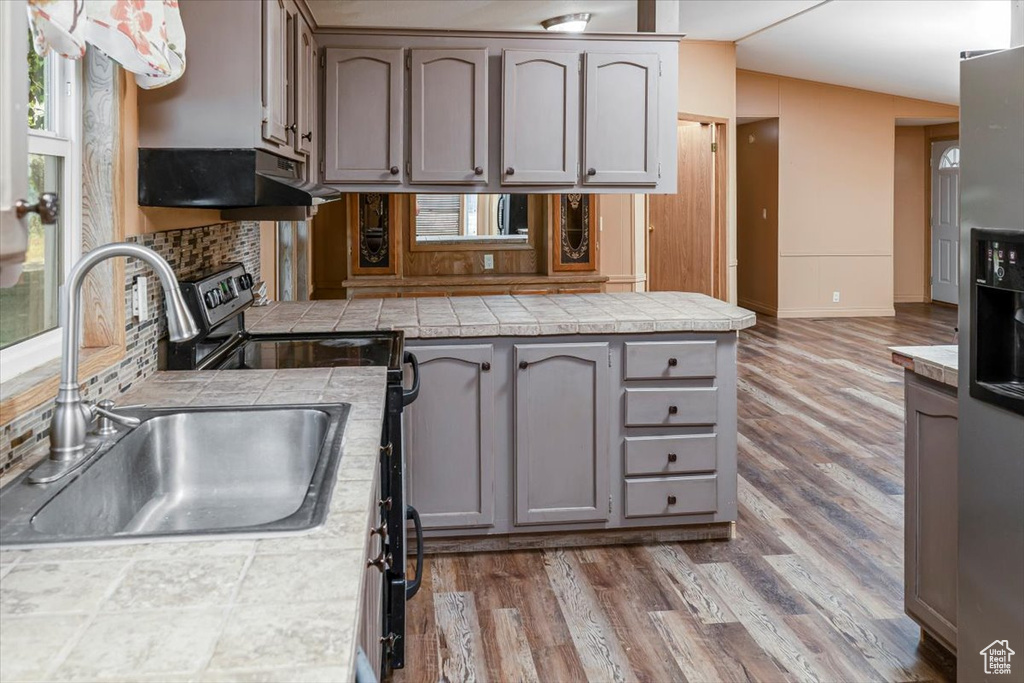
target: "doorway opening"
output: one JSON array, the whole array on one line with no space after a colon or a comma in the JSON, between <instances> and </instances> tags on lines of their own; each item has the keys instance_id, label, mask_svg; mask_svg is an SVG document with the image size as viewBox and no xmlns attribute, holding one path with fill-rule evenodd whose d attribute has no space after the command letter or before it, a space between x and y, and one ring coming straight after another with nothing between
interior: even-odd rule
<instances>
[{"instance_id":1,"label":"doorway opening","mask_svg":"<svg viewBox=\"0 0 1024 683\"><path fill-rule=\"evenodd\" d=\"M779 118L740 121L737 130L737 283L739 305L763 314L776 316L778 312L779 228Z\"/></svg>"},{"instance_id":2,"label":"doorway opening","mask_svg":"<svg viewBox=\"0 0 1024 683\"><path fill-rule=\"evenodd\" d=\"M678 182L676 194L650 195L648 199L647 264L648 290L698 292L722 299L727 299L726 204L728 170L727 123L726 119L680 115L677 127L677 146Z\"/></svg>"}]
</instances>

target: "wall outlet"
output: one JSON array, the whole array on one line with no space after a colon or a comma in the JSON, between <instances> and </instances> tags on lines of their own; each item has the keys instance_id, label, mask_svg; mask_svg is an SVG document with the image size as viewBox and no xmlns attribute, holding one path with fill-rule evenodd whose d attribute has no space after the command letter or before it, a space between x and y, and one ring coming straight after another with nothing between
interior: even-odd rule
<instances>
[{"instance_id":1,"label":"wall outlet","mask_svg":"<svg viewBox=\"0 0 1024 683\"><path fill-rule=\"evenodd\" d=\"M835 303L839 303L840 301L840 291L834 291L832 297L832 302Z\"/></svg>"},{"instance_id":2,"label":"wall outlet","mask_svg":"<svg viewBox=\"0 0 1024 683\"><path fill-rule=\"evenodd\" d=\"M143 322L149 319L148 304L148 282L146 276L137 276L133 278L132 295L132 314L137 318L139 322Z\"/></svg>"},{"instance_id":3,"label":"wall outlet","mask_svg":"<svg viewBox=\"0 0 1024 683\"><path fill-rule=\"evenodd\" d=\"M493 254L485 254L483 258L483 266L485 270L494 270L494 258Z\"/></svg>"}]
</instances>

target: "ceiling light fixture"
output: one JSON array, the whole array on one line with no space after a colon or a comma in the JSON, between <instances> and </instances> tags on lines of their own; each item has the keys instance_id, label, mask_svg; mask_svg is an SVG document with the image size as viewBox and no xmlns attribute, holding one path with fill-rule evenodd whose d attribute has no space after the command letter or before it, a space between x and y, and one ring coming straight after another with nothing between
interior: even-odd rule
<instances>
[{"instance_id":1,"label":"ceiling light fixture","mask_svg":"<svg viewBox=\"0 0 1024 683\"><path fill-rule=\"evenodd\" d=\"M584 31L592 15L585 12L564 15L548 19L541 22L542 27L548 31L580 33Z\"/></svg>"}]
</instances>

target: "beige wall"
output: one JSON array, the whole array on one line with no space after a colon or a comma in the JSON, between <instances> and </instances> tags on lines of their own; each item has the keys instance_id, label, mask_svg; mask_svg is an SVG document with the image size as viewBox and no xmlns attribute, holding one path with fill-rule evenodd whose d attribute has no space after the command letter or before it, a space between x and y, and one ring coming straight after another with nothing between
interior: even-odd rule
<instances>
[{"instance_id":1,"label":"beige wall","mask_svg":"<svg viewBox=\"0 0 1024 683\"><path fill-rule=\"evenodd\" d=\"M893 315L893 274L895 158L895 121L897 117L957 117L957 108L882 94L740 70L737 75L737 117L779 117L779 276L778 313L780 317L864 315ZM833 303L832 295L840 291L840 303Z\"/></svg>"},{"instance_id":2,"label":"beige wall","mask_svg":"<svg viewBox=\"0 0 1024 683\"><path fill-rule=\"evenodd\" d=\"M927 300L926 282L930 269L927 262L928 242L929 238L927 141L924 126L899 126L895 130L894 187L894 302L921 302Z\"/></svg>"},{"instance_id":3,"label":"beige wall","mask_svg":"<svg viewBox=\"0 0 1024 683\"><path fill-rule=\"evenodd\" d=\"M776 315L778 306L778 221L779 173L778 118L773 118L737 126L737 253L738 259L737 278L738 304L765 314Z\"/></svg>"}]
</instances>

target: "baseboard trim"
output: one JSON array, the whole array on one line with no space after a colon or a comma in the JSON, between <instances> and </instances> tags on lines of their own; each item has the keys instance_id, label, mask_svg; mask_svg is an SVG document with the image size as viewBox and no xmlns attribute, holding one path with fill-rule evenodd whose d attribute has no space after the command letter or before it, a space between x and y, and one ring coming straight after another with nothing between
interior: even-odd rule
<instances>
[{"instance_id":1,"label":"baseboard trim","mask_svg":"<svg viewBox=\"0 0 1024 683\"><path fill-rule=\"evenodd\" d=\"M424 554L495 552L515 550L660 543L665 542L718 540L729 540L735 537L735 522L714 523L639 529L591 530L565 532L547 532L507 534L456 538L424 538ZM410 539L407 550L411 554L415 554L415 542Z\"/></svg>"},{"instance_id":2,"label":"baseboard trim","mask_svg":"<svg viewBox=\"0 0 1024 683\"><path fill-rule=\"evenodd\" d=\"M750 300L741 298L739 298L737 304L741 307L763 314L773 317L778 317L778 308Z\"/></svg>"},{"instance_id":3,"label":"baseboard trim","mask_svg":"<svg viewBox=\"0 0 1024 683\"><path fill-rule=\"evenodd\" d=\"M894 295L894 303L926 303L927 301L924 295Z\"/></svg>"},{"instance_id":4,"label":"baseboard trim","mask_svg":"<svg viewBox=\"0 0 1024 683\"><path fill-rule=\"evenodd\" d=\"M895 309L891 307L880 307L876 308L814 308L792 309L779 309L776 316L780 318L855 317L895 317Z\"/></svg>"}]
</instances>

